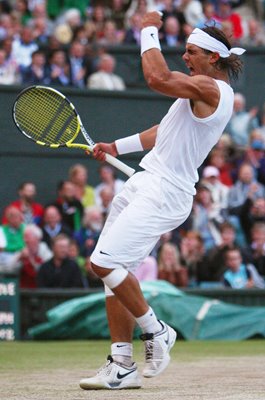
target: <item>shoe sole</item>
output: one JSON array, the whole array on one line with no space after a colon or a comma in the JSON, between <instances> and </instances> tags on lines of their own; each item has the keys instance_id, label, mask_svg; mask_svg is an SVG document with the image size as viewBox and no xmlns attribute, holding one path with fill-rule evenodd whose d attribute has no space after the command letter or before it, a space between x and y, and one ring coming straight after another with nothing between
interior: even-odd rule
<instances>
[{"instance_id":1,"label":"shoe sole","mask_svg":"<svg viewBox=\"0 0 265 400\"><path fill-rule=\"evenodd\" d=\"M155 371L150 371L146 372L144 370L142 375L146 378L151 378L156 376L163 372L165 370L169 363L171 358L169 354L170 353L166 354L162 363L160 366L160 368ZM169 326L170 338L170 342L168 346L168 351L169 353L175 343L177 336L176 332L170 327Z\"/></svg>"},{"instance_id":2,"label":"shoe sole","mask_svg":"<svg viewBox=\"0 0 265 400\"><path fill-rule=\"evenodd\" d=\"M121 384L116 386L110 386L109 384L105 383L89 383L84 381L80 381L80 387L84 390L117 390L130 389L128 390L135 389L140 389L141 387L141 383L139 382L130 383L128 382L124 384L123 385L121 381Z\"/></svg>"}]
</instances>

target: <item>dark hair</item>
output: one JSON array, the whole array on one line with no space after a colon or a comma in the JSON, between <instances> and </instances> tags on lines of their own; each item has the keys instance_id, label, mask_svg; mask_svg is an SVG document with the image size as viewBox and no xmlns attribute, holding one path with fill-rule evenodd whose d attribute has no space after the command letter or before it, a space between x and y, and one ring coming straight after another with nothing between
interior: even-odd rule
<instances>
[{"instance_id":1,"label":"dark hair","mask_svg":"<svg viewBox=\"0 0 265 400\"><path fill-rule=\"evenodd\" d=\"M217 70L221 71L226 70L228 74L230 79L236 80L238 79L238 75L242 72L243 64L242 60L235 54L231 54L228 58L219 58L215 65ZM214 26L207 26L201 30L205 31L204 32L216 39L222 43L230 50L232 46L223 31ZM208 50L203 49L203 51L207 53L212 53Z\"/></svg>"}]
</instances>

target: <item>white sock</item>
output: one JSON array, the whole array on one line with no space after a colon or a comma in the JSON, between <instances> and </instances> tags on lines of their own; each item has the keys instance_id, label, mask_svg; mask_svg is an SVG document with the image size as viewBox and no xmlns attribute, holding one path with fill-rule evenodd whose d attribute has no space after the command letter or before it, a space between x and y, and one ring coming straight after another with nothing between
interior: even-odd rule
<instances>
[{"instance_id":1,"label":"white sock","mask_svg":"<svg viewBox=\"0 0 265 400\"><path fill-rule=\"evenodd\" d=\"M143 333L154 333L159 332L162 328L161 324L157 319L155 314L151 307L149 307L149 309L147 312L147 313L140 317L136 318L136 321L139 326L142 330Z\"/></svg>"},{"instance_id":2,"label":"white sock","mask_svg":"<svg viewBox=\"0 0 265 400\"><path fill-rule=\"evenodd\" d=\"M114 361L123 364L127 366L131 366L132 365L133 347L131 343L127 342L116 342L111 344L111 355Z\"/></svg>"}]
</instances>

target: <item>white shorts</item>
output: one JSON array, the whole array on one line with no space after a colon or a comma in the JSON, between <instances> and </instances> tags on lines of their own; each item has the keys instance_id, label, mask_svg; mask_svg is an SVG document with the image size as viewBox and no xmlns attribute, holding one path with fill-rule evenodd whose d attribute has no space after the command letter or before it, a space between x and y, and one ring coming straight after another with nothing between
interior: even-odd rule
<instances>
[{"instance_id":1,"label":"white shorts","mask_svg":"<svg viewBox=\"0 0 265 400\"><path fill-rule=\"evenodd\" d=\"M190 213L193 200L193 196L179 189L163 178L154 175L146 171L135 173L126 183L121 192L114 197L110 212L96 247L90 259L95 265L110 269L123 268L133 271L150 253L158 241L161 235L178 227L186 220Z\"/></svg>"}]
</instances>

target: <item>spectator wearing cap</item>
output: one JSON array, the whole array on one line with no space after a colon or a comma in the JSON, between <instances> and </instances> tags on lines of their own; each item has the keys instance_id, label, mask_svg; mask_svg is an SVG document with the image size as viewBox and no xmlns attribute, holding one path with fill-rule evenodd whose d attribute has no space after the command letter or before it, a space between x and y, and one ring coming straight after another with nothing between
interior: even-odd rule
<instances>
[{"instance_id":1,"label":"spectator wearing cap","mask_svg":"<svg viewBox=\"0 0 265 400\"><path fill-rule=\"evenodd\" d=\"M220 213L224 210L226 210L228 203L228 196L229 188L220 181L220 173L218 169L214 166L209 165L205 167L202 174L202 183L209 188L210 191L212 196L213 203L213 207Z\"/></svg>"}]
</instances>

